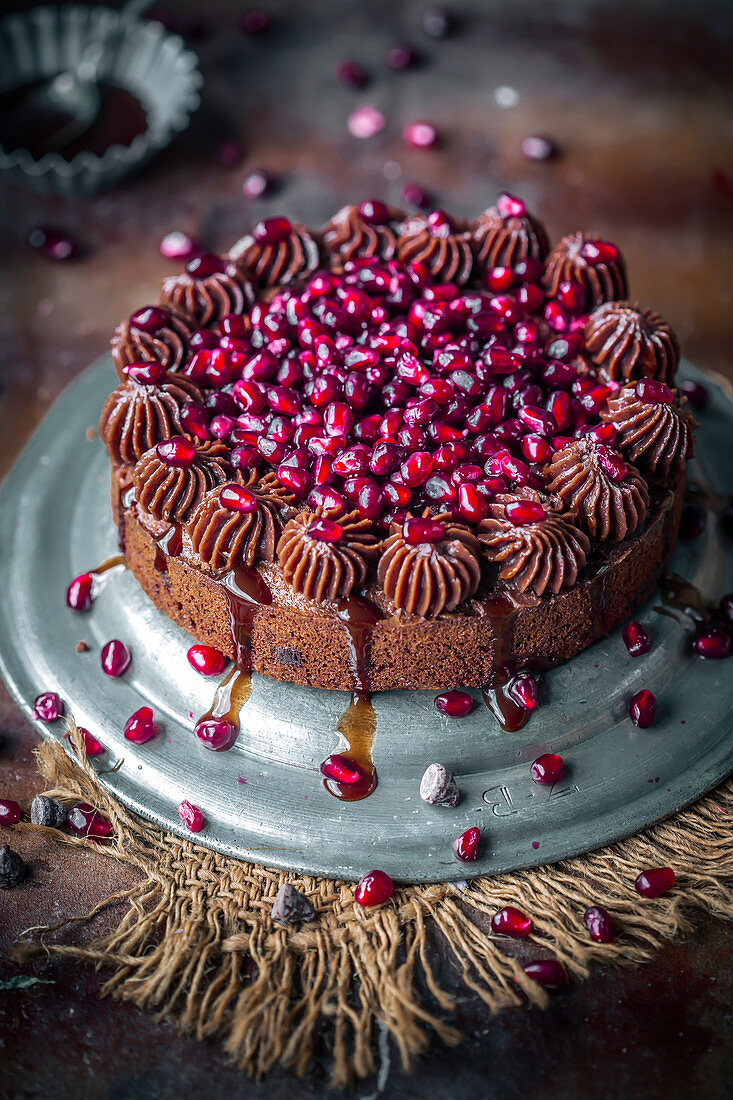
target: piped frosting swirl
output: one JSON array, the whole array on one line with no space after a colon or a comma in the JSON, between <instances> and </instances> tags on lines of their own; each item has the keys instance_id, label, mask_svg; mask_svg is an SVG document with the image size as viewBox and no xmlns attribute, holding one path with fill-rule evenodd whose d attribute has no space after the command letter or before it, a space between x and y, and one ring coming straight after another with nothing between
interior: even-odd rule
<instances>
[{"instance_id":1,"label":"piped frosting swirl","mask_svg":"<svg viewBox=\"0 0 733 1100\"><path fill-rule=\"evenodd\" d=\"M183 432L179 412L186 401L201 401L201 395L195 384L183 375L168 374L160 385L146 385L129 380L114 389L103 406L99 427L100 436L114 462L119 465L134 465L144 454L159 443Z\"/></svg>"},{"instance_id":2,"label":"piped frosting swirl","mask_svg":"<svg viewBox=\"0 0 733 1100\"><path fill-rule=\"evenodd\" d=\"M169 306L198 326L205 327L230 314L241 314L255 301L250 281L233 262L228 262L217 257L204 256L188 264L186 272L164 279L160 302Z\"/></svg>"},{"instance_id":3,"label":"piped frosting swirl","mask_svg":"<svg viewBox=\"0 0 733 1100\"><path fill-rule=\"evenodd\" d=\"M649 309L642 309L625 301L611 301L598 306L589 316L585 329L585 347L596 366L600 368L604 376L612 380L628 380L650 377L672 385L680 354L676 336L665 320L657 313Z\"/></svg>"},{"instance_id":4,"label":"piped frosting swirl","mask_svg":"<svg viewBox=\"0 0 733 1100\"><path fill-rule=\"evenodd\" d=\"M394 207L378 204L378 217L366 216L360 207L355 205L344 206L323 228L322 233L325 246L331 254L342 262L366 258L377 258L383 261L391 260L395 256L400 225L404 219L404 213Z\"/></svg>"},{"instance_id":5,"label":"piped frosting swirl","mask_svg":"<svg viewBox=\"0 0 733 1100\"><path fill-rule=\"evenodd\" d=\"M616 246L579 232L563 237L547 257L543 284L549 297L556 297L563 282L579 283L586 290L586 308L592 308L602 302L607 302L625 298L627 291L626 271L623 258Z\"/></svg>"},{"instance_id":6,"label":"piped frosting swirl","mask_svg":"<svg viewBox=\"0 0 733 1100\"><path fill-rule=\"evenodd\" d=\"M135 498L139 507L155 519L161 521L185 523L208 490L226 481L228 472L228 450L223 444L217 442L204 444L195 448L195 455L191 464L184 466L169 465L160 457L155 447L145 453L136 464L133 475Z\"/></svg>"},{"instance_id":7,"label":"piped frosting swirl","mask_svg":"<svg viewBox=\"0 0 733 1100\"><path fill-rule=\"evenodd\" d=\"M505 195L505 201L487 209L471 226L471 242L478 266L485 270L503 266L511 267L528 259L543 260L549 248L547 235L543 224L529 213L521 202Z\"/></svg>"},{"instance_id":8,"label":"piped frosting swirl","mask_svg":"<svg viewBox=\"0 0 733 1100\"><path fill-rule=\"evenodd\" d=\"M441 211L437 211L430 215L415 215L404 222L397 244L397 256L405 264L419 263L426 266L435 282L464 285L470 277L473 265L473 257L467 232Z\"/></svg>"},{"instance_id":9,"label":"piped frosting swirl","mask_svg":"<svg viewBox=\"0 0 733 1100\"><path fill-rule=\"evenodd\" d=\"M326 512L319 508L314 512L300 512L286 524L277 546L277 559L286 580L295 592L309 599L321 602L347 596L365 581L369 562L375 554L378 540L371 530L371 524L357 511L342 515L332 511Z\"/></svg>"},{"instance_id":10,"label":"piped frosting swirl","mask_svg":"<svg viewBox=\"0 0 733 1100\"><path fill-rule=\"evenodd\" d=\"M190 516L187 528L194 551L205 565L216 571L245 567L252 568L256 561L274 562L277 540L283 528L278 500L255 486L250 490L229 482L208 491Z\"/></svg>"},{"instance_id":11,"label":"piped frosting swirl","mask_svg":"<svg viewBox=\"0 0 733 1100\"><path fill-rule=\"evenodd\" d=\"M555 494L563 511L572 515L584 526L593 539L620 541L632 535L645 519L649 505L649 495L646 483L636 468L625 463L616 451L585 436L569 445L555 455L544 471L548 494Z\"/></svg>"},{"instance_id":12,"label":"piped frosting swirl","mask_svg":"<svg viewBox=\"0 0 733 1100\"><path fill-rule=\"evenodd\" d=\"M640 465L653 475L666 477L672 472L679 473L687 459L694 456L694 421L685 399L673 398L672 392L668 390L669 402L643 400L638 396L637 385L628 385L610 398L605 409L601 414L603 420L613 425L618 431L617 444L632 462Z\"/></svg>"},{"instance_id":13,"label":"piped frosting swirl","mask_svg":"<svg viewBox=\"0 0 733 1100\"><path fill-rule=\"evenodd\" d=\"M481 580L478 539L465 525L453 522L447 514L433 516L426 510L424 517L435 530L430 535L430 541L414 541L420 536L411 534L408 524L423 523L420 519L392 524L378 563L377 578L385 594L399 611L423 618L435 618L443 611L451 611L474 594Z\"/></svg>"},{"instance_id":14,"label":"piped frosting swirl","mask_svg":"<svg viewBox=\"0 0 733 1100\"><path fill-rule=\"evenodd\" d=\"M290 231L280 239L271 241L260 241L250 234L241 239L230 252L230 257L236 261L238 267L261 286L268 287L287 284L296 279L305 278L319 266L320 254L318 242L306 226L290 222Z\"/></svg>"},{"instance_id":15,"label":"piped frosting swirl","mask_svg":"<svg viewBox=\"0 0 733 1100\"><path fill-rule=\"evenodd\" d=\"M185 360L192 328L185 318L170 310L163 309L157 305L138 310L117 326L111 344L112 355L117 373L121 380L125 378L125 368L133 363L144 361L157 361L170 372L176 372Z\"/></svg>"},{"instance_id":16,"label":"piped frosting swirl","mask_svg":"<svg viewBox=\"0 0 733 1100\"><path fill-rule=\"evenodd\" d=\"M488 560L498 565L500 578L523 594L530 588L538 597L548 591L555 595L576 583L580 569L586 564L590 544L587 536L568 516L554 512L540 502L540 494L533 494L544 513L533 520L521 522L506 513L520 502L526 502L526 494L498 494L489 506L489 516L481 522L478 536Z\"/></svg>"}]
</instances>

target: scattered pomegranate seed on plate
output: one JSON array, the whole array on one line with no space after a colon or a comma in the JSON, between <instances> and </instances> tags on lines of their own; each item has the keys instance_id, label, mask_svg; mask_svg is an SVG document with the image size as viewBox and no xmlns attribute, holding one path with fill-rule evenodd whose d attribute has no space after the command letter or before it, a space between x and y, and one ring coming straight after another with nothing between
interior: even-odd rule
<instances>
[{"instance_id":1,"label":"scattered pomegranate seed on plate","mask_svg":"<svg viewBox=\"0 0 733 1100\"><path fill-rule=\"evenodd\" d=\"M196 725L194 731L195 736L208 748L214 751L223 751L231 747L236 738L238 730L234 724L225 718L212 718L199 721Z\"/></svg>"},{"instance_id":2,"label":"scattered pomegranate seed on plate","mask_svg":"<svg viewBox=\"0 0 733 1100\"><path fill-rule=\"evenodd\" d=\"M363 876L357 884L355 892L355 901L360 905L366 908L381 905L390 899L394 892L394 883L390 876L381 870L372 870Z\"/></svg>"},{"instance_id":3,"label":"scattered pomegranate seed on plate","mask_svg":"<svg viewBox=\"0 0 733 1100\"><path fill-rule=\"evenodd\" d=\"M45 692L35 698L33 712L33 717L46 722L53 722L63 715L64 711L64 703L56 692Z\"/></svg>"},{"instance_id":4,"label":"scattered pomegranate seed on plate","mask_svg":"<svg viewBox=\"0 0 733 1100\"><path fill-rule=\"evenodd\" d=\"M178 808L179 815L188 829L192 832L197 833L203 829L204 825L204 816L200 809L187 800L182 800Z\"/></svg>"},{"instance_id":5,"label":"scattered pomegranate seed on plate","mask_svg":"<svg viewBox=\"0 0 733 1100\"><path fill-rule=\"evenodd\" d=\"M556 754L550 753L546 753L537 758L531 765L530 770L531 779L535 782L542 785L552 785L558 781L562 775L564 766L564 762L562 757Z\"/></svg>"},{"instance_id":6,"label":"scattered pomegranate seed on plate","mask_svg":"<svg viewBox=\"0 0 733 1100\"><path fill-rule=\"evenodd\" d=\"M81 737L87 757L96 757L102 755L105 751L104 746L85 727L77 727L76 733ZM77 747L71 733L70 732L67 736L72 749L77 752Z\"/></svg>"},{"instance_id":7,"label":"scattered pomegranate seed on plate","mask_svg":"<svg viewBox=\"0 0 733 1100\"><path fill-rule=\"evenodd\" d=\"M75 611L86 611L91 607L93 600L93 578L91 573L86 573L80 575L72 580L68 587L66 595L66 602L68 607Z\"/></svg>"},{"instance_id":8,"label":"scattered pomegranate seed on plate","mask_svg":"<svg viewBox=\"0 0 733 1100\"><path fill-rule=\"evenodd\" d=\"M642 729L647 728L653 723L656 711L656 698L652 692L647 689L642 689L633 696L629 704L629 714L633 724Z\"/></svg>"},{"instance_id":9,"label":"scattered pomegranate seed on plate","mask_svg":"<svg viewBox=\"0 0 733 1100\"><path fill-rule=\"evenodd\" d=\"M474 698L466 692L454 689L436 695L434 702L436 709L446 716L453 718L461 718L467 716L476 706Z\"/></svg>"},{"instance_id":10,"label":"scattered pomegranate seed on plate","mask_svg":"<svg viewBox=\"0 0 733 1100\"><path fill-rule=\"evenodd\" d=\"M633 656L643 655L651 649L652 643L650 636L642 624L634 620L632 620L624 626L622 633L623 640L629 653Z\"/></svg>"},{"instance_id":11,"label":"scattered pomegranate seed on plate","mask_svg":"<svg viewBox=\"0 0 733 1100\"><path fill-rule=\"evenodd\" d=\"M81 803L69 808L67 816L67 825L71 832L78 836L96 838L104 838L110 836L114 830L111 823L101 815L97 809L87 803Z\"/></svg>"},{"instance_id":12,"label":"scattered pomegranate seed on plate","mask_svg":"<svg viewBox=\"0 0 733 1100\"><path fill-rule=\"evenodd\" d=\"M203 644L197 643L190 647L187 653L188 661L195 670L204 676L215 676L221 674L224 668L225 659L222 653L213 647Z\"/></svg>"},{"instance_id":13,"label":"scattered pomegranate seed on plate","mask_svg":"<svg viewBox=\"0 0 733 1100\"><path fill-rule=\"evenodd\" d=\"M453 842L453 850L455 857L463 862L472 862L477 860L479 856L481 837L481 830L475 826L467 829Z\"/></svg>"},{"instance_id":14,"label":"scattered pomegranate seed on plate","mask_svg":"<svg viewBox=\"0 0 733 1100\"><path fill-rule=\"evenodd\" d=\"M118 639L113 639L104 645L101 651L101 665L104 672L112 678L118 678L126 672L131 662L131 655L127 646Z\"/></svg>"},{"instance_id":15,"label":"scattered pomegranate seed on plate","mask_svg":"<svg viewBox=\"0 0 733 1100\"><path fill-rule=\"evenodd\" d=\"M133 713L128 719L124 727L124 735L127 740L137 744L142 744L155 737L158 731L155 721L153 710L148 706L143 706Z\"/></svg>"},{"instance_id":16,"label":"scattered pomegranate seed on plate","mask_svg":"<svg viewBox=\"0 0 733 1100\"><path fill-rule=\"evenodd\" d=\"M404 128L402 134L404 141L409 145L415 148L424 149L434 148L439 143L440 137L437 129L432 123L425 121L414 121L407 124Z\"/></svg>"},{"instance_id":17,"label":"scattered pomegranate seed on plate","mask_svg":"<svg viewBox=\"0 0 733 1100\"><path fill-rule=\"evenodd\" d=\"M707 659L721 659L727 657L731 651L731 639L729 634L717 627L697 636L694 641L693 645L696 653Z\"/></svg>"}]
</instances>

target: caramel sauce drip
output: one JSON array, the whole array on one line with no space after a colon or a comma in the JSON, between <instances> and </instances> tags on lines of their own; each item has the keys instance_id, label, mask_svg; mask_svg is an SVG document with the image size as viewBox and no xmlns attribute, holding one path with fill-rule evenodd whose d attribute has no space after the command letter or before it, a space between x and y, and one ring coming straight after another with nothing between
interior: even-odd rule
<instances>
[{"instance_id":1,"label":"caramel sauce drip","mask_svg":"<svg viewBox=\"0 0 733 1100\"><path fill-rule=\"evenodd\" d=\"M486 705L503 729L507 732L516 732L525 726L533 711L523 709L510 694L509 688L515 674L506 666L501 666L492 676L490 680L482 690L483 698Z\"/></svg>"},{"instance_id":2,"label":"caramel sauce drip","mask_svg":"<svg viewBox=\"0 0 733 1100\"><path fill-rule=\"evenodd\" d=\"M154 564L155 572L162 573L167 571L168 558L179 556L183 545L182 529L179 524L172 524L171 528L162 536L154 542L156 546Z\"/></svg>"},{"instance_id":3,"label":"caramel sauce drip","mask_svg":"<svg viewBox=\"0 0 733 1100\"><path fill-rule=\"evenodd\" d=\"M358 801L364 799L374 791L378 783L377 773L372 757L372 750L376 728L376 715L368 693L353 692L349 705L339 720L338 731L347 742L347 749L340 754L350 763L356 765L362 775L358 782L346 784L324 776L324 785L331 794L343 801Z\"/></svg>"},{"instance_id":4,"label":"caramel sauce drip","mask_svg":"<svg viewBox=\"0 0 733 1100\"><path fill-rule=\"evenodd\" d=\"M235 650L235 664L240 671L250 673L252 668L252 635L255 618L260 608L272 604L272 592L260 573L255 569L239 568L228 574L223 586L228 603L230 624Z\"/></svg>"},{"instance_id":5,"label":"caramel sauce drip","mask_svg":"<svg viewBox=\"0 0 733 1100\"><path fill-rule=\"evenodd\" d=\"M241 670L235 665L226 674L217 687L214 700L211 707L198 721L203 721L213 718L223 718L239 729L239 713L250 697L252 686L250 672Z\"/></svg>"}]
</instances>

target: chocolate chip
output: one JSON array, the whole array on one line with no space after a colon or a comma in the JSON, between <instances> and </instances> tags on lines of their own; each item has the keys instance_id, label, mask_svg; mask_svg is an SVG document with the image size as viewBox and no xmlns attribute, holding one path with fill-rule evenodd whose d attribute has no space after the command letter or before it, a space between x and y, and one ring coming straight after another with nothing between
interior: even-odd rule
<instances>
[{"instance_id":1,"label":"chocolate chip","mask_svg":"<svg viewBox=\"0 0 733 1100\"><path fill-rule=\"evenodd\" d=\"M80 640L76 646L76 653L78 654L88 652L90 648L88 644L84 640Z\"/></svg>"},{"instance_id":2,"label":"chocolate chip","mask_svg":"<svg viewBox=\"0 0 733 1100\"><path fill-rule=\"evenodd\" d=\"M311 903L305 895L289 883L285 883L280 887L274 902L271 915L273 922L283 925L292 925L315 920L315 912Z\"/></svg>"},{"instance_id":3,"label":"chocolate chip","mask_svg":"<svg viewBox=\"0 0 733 1100\"><path fill-rule=\"evenodd\" d=\"M421 780L420 787L420 795L423 800L432 805L440 805L452 807L456 805L460 798L460 793L453 775L441 763L433 763L426 770Z\"/></svg>"},{"instance_id":4,"label":"chocolate chip","mask_svg":"<svg viewBox=\"0 0 733 1100\"><path fill-rule=\"evenodd\" d=\"M25 878L28 872L27 866L21 857L6 844L0 846L0 888L11 888L20 884Z\"/></svg>"},{"instance_id":5,"label":"chocolate chip","mask_svg":"<svg viewBox=\"0 0 733 1100\"><path fill-rule=\"evenodd\" d=\"M67 811L64 805L45 795L39 795L34 798L31 805L31 823L52 828L61 828L67 821Z\"/></svg>"}]
</instances>

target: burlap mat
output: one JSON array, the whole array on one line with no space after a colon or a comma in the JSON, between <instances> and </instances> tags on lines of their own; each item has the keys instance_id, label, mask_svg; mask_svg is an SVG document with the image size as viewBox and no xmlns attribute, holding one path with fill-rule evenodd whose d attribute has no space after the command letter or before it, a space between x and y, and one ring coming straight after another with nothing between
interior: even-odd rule
<instances>
[{"instance_id":1,"label":"burlap mat","mask_svg":"<svg viewBox=\"0 0 733 1100\"><path fill-rule=\"evenodd\" d=\"M427 1045L433 1032L448 1045L461 1040L450 1020L455 1001L435 980L428 955L427 929L432 921L444 937L464 983L494 1013L511 1006L546 1003L547 995L502 948L502 942L476 927L470 909L490 916L505 904L515 904L534 919L533 943L560 959L574 980L585 978L593 961L635 965L651 957L661 944L686 928L695 909L733 920L733 778L692 807L634 837L591 854L542 868L476 880L461 888L449 884L398 887L390 904L371 912L353 902L353 884L288 874L213 853L133 816L102 788L88 759L73 762L56 742L45 742L37 754L52 797L92 803L114 824L114 840L94 850L138 869L140 882L78 919L87 920L115 900L126 899L127 907L116 931L88 946L72 946L49 938L60 926L29 930L17 952L24 957L41 952L84 959L110 971L103 992L151 1010L199 1038L217 1037L230 1057L252 1074L263 1075L279 1062L302 1075L310 1062L317 1037L324 1034L332 1055L332 1084L342 1086L375 1070L372 1040L377 1020L389 1030L406 1068ZM305 891L316 909L317 920L298 929L280 930L269 919L273 898L285 880ZM641 899L632 885L640 869L672 865L678 878L671 892L656 900ZM582 919L585 908L600 903L612 913L618 936L610 946L592 943ZM84 845L92 842L54 833L63 844Z\"/></svg>"}]
</instances>

